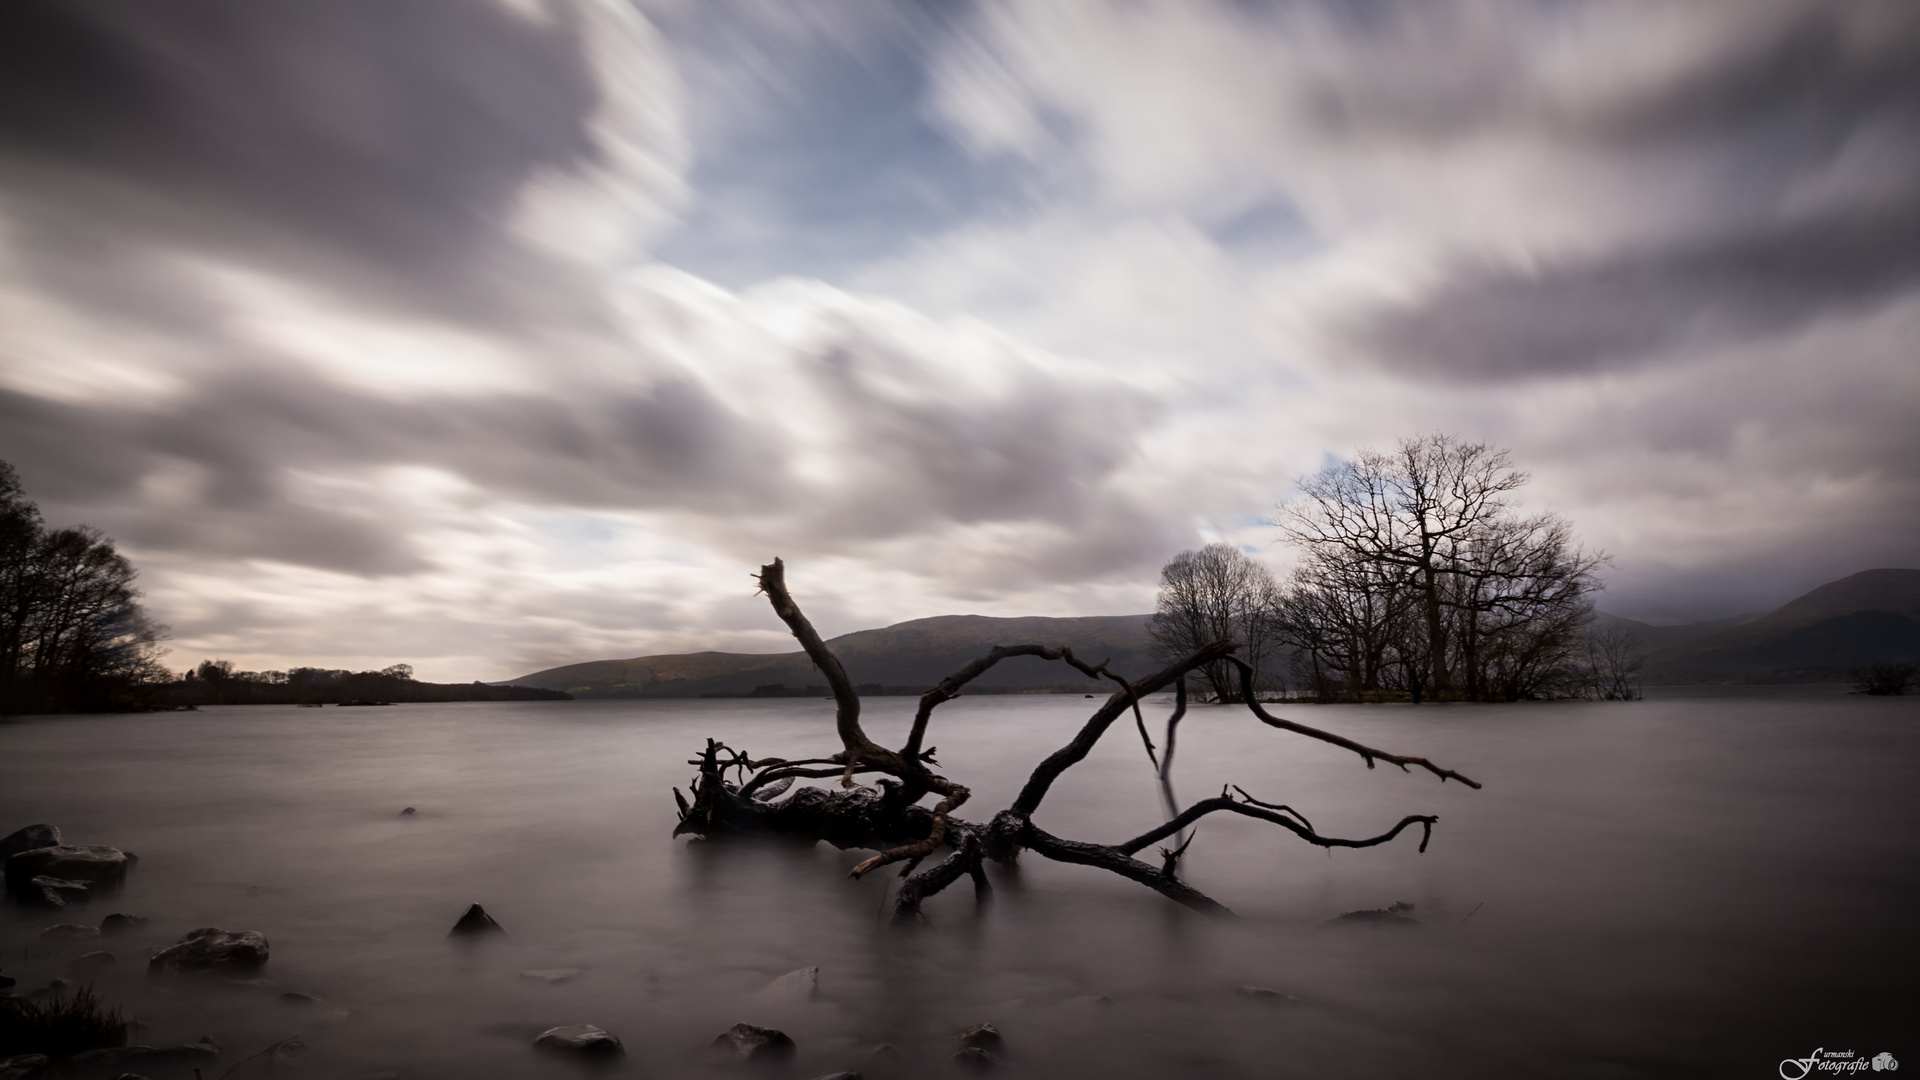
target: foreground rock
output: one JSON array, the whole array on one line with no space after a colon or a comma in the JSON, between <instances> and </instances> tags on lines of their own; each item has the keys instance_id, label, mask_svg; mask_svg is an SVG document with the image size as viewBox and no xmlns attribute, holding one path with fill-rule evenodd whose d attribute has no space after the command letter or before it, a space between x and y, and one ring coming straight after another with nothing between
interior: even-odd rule
<instances>
[{"instance_id":1,"label":"foreground rock","mask_svg":"<svg viewBox=\"0 0 1920 1080\"><path fill-rule=\"evenodd\" d=\"M263 967L270 957L268 940L257 931L229 931L210 927L193 930L179 942L155 955L149 965L150 972L190 972L253 973Z\"/></svg>"},{"instance_id":2,"label":"foreground rock","mask_svg":"<svg viewBox=\"0 0 1920 1080\"><path fill-rule=\"evenodd\" d=\"M992 1023L982 1023L961 1033L958 1037L959 1048L952 1056L953 1063L962 1068L974 1071L986 1071L1000 1066L999 1054L1005 1050L1005 1039Z\"/></svg>"},{"instance_id":3,"label":"foreground rock","mask_svg":"<svg viewBox=\"0 0 1920 1080\"><path fill-rule=\"evenodd\" d=\"M98 928L103 935L115 935L130 932L143 927L149 922L148 918L120 913L113 913L104 917Z\"/></svg>"},{"instance_id":4,"label":"foreground rock","mask_svg":"<svg viewBox=\"0 0 1920 1080\"><path fill-rule=\"evenodd\" d=\"M787 1034L779 1030L759 1027L741 1022L715 1038L711 1045L714 1050L721 1052L738 1061L772 1061L790 1059L797 1052L797 1046Z\"/></svg>"},{"instance_id":5,"label":"foreground rock","mask_svg":"<svg viewBox=\"0 0 1920 1080\"><path fill-rule=\"evenodd\" d=\"M809 966L789 972L770 981L757 995L761 1000L769 1002L799 1002L810 1001L817 995L819 972L818 966Z\"/></svg>"},{"instance_id":6,"label":"foreground rock","mask_svg":"<svg viewBox=\"0 0 1920 1080\"><path fill-rule=\"evenodd\" d=\"M45 1074L50 1063L49 1058L40 1054L23 1054L0 1060L0 1080L21 1080Z\"/></svg>"},{"instance_id":7,"label":"foreground rock","mask_svg":"<svg viewBox=\"0 0 1920 1080\"><path fill-rule=\"evenodd\" d=\"M1004 1050L1004 1038L992 1023L983 1023L961 1033L958 1038L959 1044L965 1048L975 1048L993 1052Z\"/></svg>"},{"instance_id":8,"label":"foreground rock","mask_svg":"<svg viewBox=\"0 0 1920 1080\"><path fill-rule=\"evenodd\" d=\"M480 904L476 903L470 906L449 932L449 936L482 936L497 933L504 933L504 929L486 912Z\"/></svg>"},{"instance_id":9,"label":"foreground rock","mask_svg":"<svg viewBox=\"0 0 1920 1080\"><path fill-rule=\"evenodd\" d=\"M622 1055L625 1050L619 1039L595 1025L585 1024L551 1028L534 1039L534 1047L547 1051L582 1057L610 1057Z\"/></svg>"},{"instance_id":10,"label":"foreground rock","mask_svg":"<svg viewBox=\"0 0 1920 1080\"><path fill-rule=\"evenodd\" d=\"M220 1050L209 1042L157 1047L143 1045L98 1049L78 1054L69 1059L66 1072L81 1072L114 1068L163 1068L184 1070L190 1068L209 1066L218 1061Z\"/></svg>"},{"instance_id":11,"label":"foreground rock","mask_svg":"<svg viewBox=\"0 0 1920 1080\"><path fill-rule=\"evenodd\" d=\"M133 857L119 849L98 845L61 845L19 851L7 857L5 865L5 884L8 892L18 897L26 895L34 878L43 876L73 882L80 882L96 889L113 889L122 884Z\"/></svg>"},{"instance_id":12,"label":"foreground rock","mask_svg":"<svg viewBox=\"0 0 1920 1080\"><path fill-rule=\"evenodd\" d=\"M59 846L62 842L58 828L50 824L37 824L28 826L0 839L0 863L20 852L34 849Z\"/></svg>"},{"instance_id":13,"label":"foreground rock","mask_svg":"<svg viewBox=\"0 0 1920 1080\"><path fill-rule=\"evenodd\" d=\"M1326 926L1345 925L1367 925L1417 927L1423 925L1407 913L1414 910L1415 905L1397 900L1384 909L1369 909L1346 912L1321 924Z\"/></svg>"},{"instance_id":14,"label":"foreground rock","mask_svg":"<svg viewBox=\"0 0 1920 1080\"><path fill-rule=\"evenodd\" d=\"M85 904L92 898L88 886L85 882L70 881L41 875L32 878L25 889L18 893L16 898L26 905L56 909Z\"/></svg>"},{"instance_id":15,"label":"foreground rock","mask_svg":"<svg viewBox=\"0 0 1920 1080\"><path fill-rule=\"evenodd\" d=\"M1236 988L1235 994L1241 998L1271 1004L1280 1005L1304 1003L1302 998L1271 988L1249 985Z\"/></svg>"},{"instance_id":16,"label":"foreground rock","mask_svg":"<svg viewBox=\"0 0 1920 1080\"><path fill-rule=\"evenodd\" d=\"M983 1072L997 1069L1000 1064L999 1059L991 1053L979 1047L963 1047L952 1055L952 1061L956 1066L970 1071Z\"/></svg>"},{"instance_id":17,"label":"foreground rock","mask_svg":"<svg viewBox=\"0 0 1920 1080\"><path fill-rule=\"evenodd\" d=\"M89 971L112 966L116 961L114 954L110 952L97 950L85 953L73 960L70 966L78 970Z\"/></svg>"}]
</instances>

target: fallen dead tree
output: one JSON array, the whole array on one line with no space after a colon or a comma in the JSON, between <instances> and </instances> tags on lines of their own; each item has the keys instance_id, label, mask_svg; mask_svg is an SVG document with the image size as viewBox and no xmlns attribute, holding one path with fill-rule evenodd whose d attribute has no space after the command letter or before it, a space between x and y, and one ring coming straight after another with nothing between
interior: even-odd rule
<instances>
[{"instance_id":1,"label":"fallen dead tree","mask_svg":"<svg viewBox=\"0 0 1920 1080\"><path fill-rule=\"evenodd\" d=\"M1321 836L1304 816L1287 806L1258 800L1236 786L1183 808L1176 802L1171 775L1178 726L1186 711L1186 675L1223 659L1240 671L1247 708L1264 724L1351 750L1371 769L1381 761L1408 771L1416 767L1477 789L1481 784L1420 757L1397 755L1267 713L1254 698L1251 667L1234 655L1232 642L1214 642L1152 675L1135 681L1075 657L1070 648L1027 644L995 647L922 695L906 743L896 751L873 743L860 726L861 701L844 669L796 604L786 586L783 561L777 559L758 574L759 587L833 689L840 750L817 758L760 758L711 739L691 764L699 767L689 797L674 789L681 817L673 833L713 838L744 835L785 835L878 852L851 869L856 879L890 864L903 863L895 916L913 916L926 898L969 876L981 897L991 892L983 862L1013 863L1024 850L1053 860L1102 868L1138 882L1195 911L1228 916L1231 911L1180 879L1178 869L1193 824L1211 813L1231 813L1270 822L1317 846L1361 848L1383 844L1418 824L1424 853L1437 817L1409 814L1383 834L1358 840ZM924 745L934 709L1003 659L1029 655L1066 664L1090 678L1111 681L1118 688L1067 744L1038 763L1014 802L983 825L953 816L970 797L969 789L937 772L935 749ZM1162 825L1116 845L1057 838L1032 821L1054 782L1090 752L1115 722L1130 714L1157 777L1168 820ZM1155 747L1138 704L1142 697L1170 688L1176 693L1176 708L1167 721L1162 746ZM800 779L840 778L840 790L793 786ZM1136 856L1164 840L1157 867ZM922 861L944 849L948 854L925 870ZM932 808L919 805L929 795L940 796ZM873 775L872 787L857 782Z\"/></svg>"}]
</instances>

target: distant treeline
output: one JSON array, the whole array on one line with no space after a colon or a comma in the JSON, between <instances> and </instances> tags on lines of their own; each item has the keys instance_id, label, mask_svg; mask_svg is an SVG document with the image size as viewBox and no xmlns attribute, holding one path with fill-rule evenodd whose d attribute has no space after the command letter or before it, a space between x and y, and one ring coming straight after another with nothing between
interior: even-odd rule
<instances>
[{"instance_id":1,"label":"distant treeline","mask_svg":"<svg viewBox=\"0 0 1920 1080\"><path fill-rule=\"evenodd\" d=\"M251 704L334 705L345 703L406 703L478 701L572 700L565 692L520 686L500 686L477 682L466 684L440 684L415 681L410 665L397 664L381 670L356 672L303 666L285 671L236 671L228 660L207 660L178 681L157 686L156 702L164 707Z\"/></svg>"}]
</instances>

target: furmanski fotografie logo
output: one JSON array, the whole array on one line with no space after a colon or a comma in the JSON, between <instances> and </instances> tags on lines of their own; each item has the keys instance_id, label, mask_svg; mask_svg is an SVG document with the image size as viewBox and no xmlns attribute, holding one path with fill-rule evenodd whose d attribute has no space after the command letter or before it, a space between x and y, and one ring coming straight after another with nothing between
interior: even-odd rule
<instances>
[{"instance_id":1,"label":"furmanski fotografie logo","mask_svg":"<svg viewBox=\"0 0 1920 1080\"><path fill-rule=\"evenodd\" d=\"M1819 1074L1836 1076L1860 1073L1870 1069L1876 1072L1890 1072L1898 1069L1898 1063L1889 1052L1881 1052L1870 1059L1857 1055L1853 1050L1831 1051L1820 1048L1805 1058L1783 1060L1778 1067L1782 1080L1806 1080Z\"/></svg>"}]
</instances>

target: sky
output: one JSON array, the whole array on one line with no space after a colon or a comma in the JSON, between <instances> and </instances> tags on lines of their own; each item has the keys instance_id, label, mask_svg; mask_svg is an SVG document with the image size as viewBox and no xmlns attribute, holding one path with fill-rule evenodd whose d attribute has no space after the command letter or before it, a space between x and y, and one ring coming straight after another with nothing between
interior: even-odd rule
<instances>
[{"instance_id":1,"label":"sky","mask_svg":"<svg viewBox=\"0 0 1920 1080\"><path fill-rule=\"evenodd\" d=\"M172 628L170 666L221 656L244 668L413 664L424 679L495 681L559 663L669 651L792 649L749 574L778 554L800 601L828 635L935 614L1082 615L1150 611L1159 567L1178 551L1225 539L1284 572L1292 557L1269 522L1301 476L1363 448L1437 431L1506 448L1531 477L1522 505L1563 514L1610 562L1602 610L1662 623L1768 609L1824 581L1876 566L1920 566L1920 6L1876 0L1222 3L1188 0L793 4L784 0L13 0L0 9L0 450L53 523L101 527L139 566L149 612Z\"/></svg>"}]
</instances>

